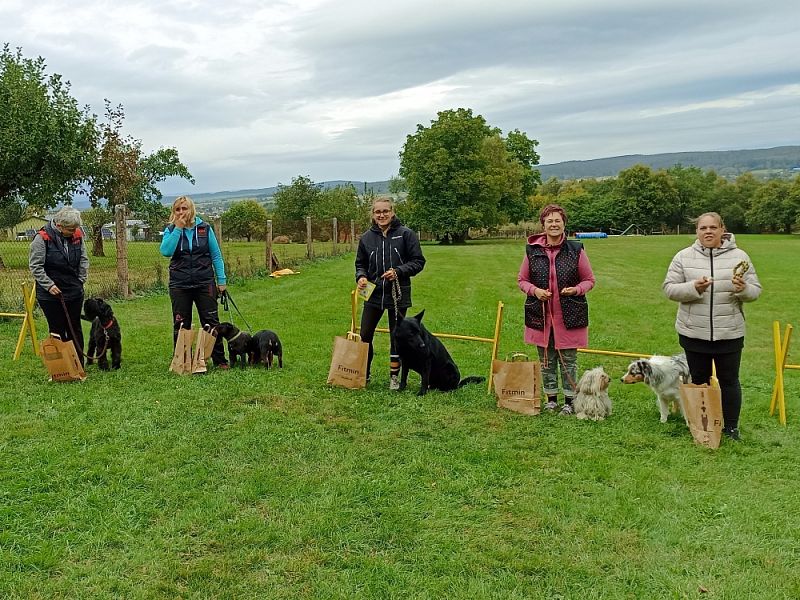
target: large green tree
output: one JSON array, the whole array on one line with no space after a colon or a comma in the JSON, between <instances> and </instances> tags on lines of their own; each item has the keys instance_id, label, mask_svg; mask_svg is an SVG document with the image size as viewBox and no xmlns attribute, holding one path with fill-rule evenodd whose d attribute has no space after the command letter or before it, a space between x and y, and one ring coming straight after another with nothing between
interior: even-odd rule
<instances>
[{"instance_id":1,"label":"large green tree","mask_svg":"<svg viewBox=\"0 0 800 600\"><path fill-rule=\"evenodd\" d=\"M100 138L88 181L92 206L111 211L116 204L127 204L128 211L148 223L149 236L166 221L169 211L162 204L163 196L157 185L170 177L180 177L194 184L194 179L186 166L180 160L177 149L171 148L161 148L149 154L143 154L141 141L122 131L125 117L122 105L114 106L106 99L106 119L100 126ZM93 231L93 254L103 256L103 241L100 229Z\"/></svg>"},{"instance_id":2,"label":"large green tree","mask_svg":"<svg viewBox=\"0 0 800 600\"><path fill-rule=\"evenodd\" d=\"M532 165L539 161L534 150L536 143L517 130L504 140L499 129L491 127L481 115L473 115L471 108L441 111L429 126L418 125L415 134L408 135L401 153L400 177L405 180L409 194L407 212L410 226L431 232L444 242L464 242L470 227L490 227L512 219L516 220L528 212L527 198L538 179L538 174L531 175Z\"/></svg>"},{"instance_id":3,"label":"large green tree","mask_svg":"<svg viewBox=\"0 0 800 600\"><path fill-rule=\"evenodd\" d=\"M222 230L226 236L239 237L245 237L249 243L252 238L263 239L265 234L268 215L265 207L253 198L232 203L222 215Z\"/></svg>"},{"instance_id":4,"label":"large green tree","mask_svg":"<svg viewBox=\"0 0 800 600\"><path fill-rule=\"evenodd\" d=\"M40 208L53 208L60 202L70 203L74 194L85 179L95 150L97 135L94 115L90 114L88 108L80 108L70 93L70 84L57 74L47 75L44 58L31 59L23 57L21 49L12 52L6 43L0 53L0 209L5 209L14 204L23 204Z\"/></svg>"},{"instance_id":5,"label":"large green tree","mask_svg":"<svg viewBox=\"0 0 800 600\"><path fill-rule=\"evenodd\" d=\"M294 178L289 186L280 184L274 197L275 205L274 216L280 232L288 234L298 239L305 239L306 233L305 218L312 215L312 209L320 195L320 186L306 176L298 176Z\"/></svg>"},{"instance_id":6,"label":"large green tree","mask_svg":"<svg viewBox=\"0 0 800 600\"><path fill-rule=\"evenodd\" d=\"M753 199L751 206L746 215L749 222L764 230L777 231L783 230L787 234L792 232L792 228L800 214L800 193L796 192L793 195L793 187L791 183L786 181L773 180L766 183L757 190Z\"/></svg>"},{"instance_id":7,"label":"large green tree","mask_svg":"<svg viewBox=\"0 0 800 600\"><path fill-rule=\"evenodd\" d=\"M622 213L627 220L629 224L635 224L647 231L659 230L666 224L678 201L678 192L676 186L665 171L654 172L646 165L635 165L621 172L616 181L615 190L622 209Z\"/></svg>"}]
</instances>

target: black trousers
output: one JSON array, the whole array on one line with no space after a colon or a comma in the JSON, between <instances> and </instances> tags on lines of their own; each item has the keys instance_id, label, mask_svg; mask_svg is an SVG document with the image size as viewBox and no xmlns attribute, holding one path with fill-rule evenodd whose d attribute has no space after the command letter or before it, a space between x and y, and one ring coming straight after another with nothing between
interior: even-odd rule
<instances>
[{"instance_id":1,"label":"black trousers","mask_svg":"<svg viewBox=\"0 0 800 600\"><path fill-rule=\"evenodd\" d=\"M399 360L395 344L393 333L395 327L396 321L394 308L388 309L381 308L365 303L362 312L360 328L360 333L362 341L369 344L369 350L367 370L367 377L370 376L372 362L374 353L373 348L373 340L375 331L382 316L385 310L388 314L388 319L390 335L390 359ZM402 317L405 317L407 308L399 308L398 311Z\"/></svg>"},{"instance_id":2,"label":"black trousers","mask_svg":"<svg viewBox=\"0 0 800 600\"><path fill-rule=\"evenodd\" d=\"M742 404L742 395L739 377L739 372L742 350L721 354L713 354L688 351L685 351L692 380L694 384L709 384L712 371L712 360L716 367L716 376L720 384L724 427L729 428L737 428Z\"/></svg>"},{"instance_id":3,"label":"black trousers","mask_svg":"<svg viewBox=\"0 0 800 600\"><path fill-rule=\"evenodd\" d=\"M192 327L192 305L196 306L202 327L208 325L213 327L219 324L219 318L217 300L217 287L213 284L199 288L193 288L185 289L169 288L172 306L173 320L173 346L177 341L178 333L181 327L188 329ZM218 337L212 352L212 359L215 365L227 364L222 338Z\"/></svg>"},{"instance_id":4,"label":"black trousers","mask_svg":"<svg viewBox=\"0 0 800 600\"><path fill-rule=\"evenodd\" d=\"M37 301L43 312L47 321L49 332L60 336L63 341L71 340L76 348L81 364L84 365L84 338L80 316L83 308L83 294L79 297L65 301L67 311L66 315L59 297L48 293L37 293ZM70 331L70 322L75 333L74 339Z\"/></svg>"}]
</instances>

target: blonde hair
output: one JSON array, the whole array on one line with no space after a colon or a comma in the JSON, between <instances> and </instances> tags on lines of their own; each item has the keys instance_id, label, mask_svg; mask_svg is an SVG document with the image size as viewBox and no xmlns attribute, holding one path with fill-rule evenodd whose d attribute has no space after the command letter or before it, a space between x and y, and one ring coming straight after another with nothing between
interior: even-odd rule
<instances>
[{"instance_id":1,"label":"blonde hair","mask_svg":"<svg viewBox=\"0 0 800 600\"><path fill-rule=\"evenodd\" d=\"M172 205L172 210L170 218L169 223L175 223L175 210L180 203L186 203L189 209L188 213L192 223L193 223L196 215L195 205L192 199L188 196L182 195L184 196L178 196L174 201Z\"/></svg>"},{"instance_id":2,"label":"blonde hair","mask_svg":"<svg viewBox=\"0 0 800 600\"><path fill-rule=\"evenodd\" d=\"M716 220L719 227L724 230L726 229L724 222L721 216L716 212L706 212L691 220L692 223L696 226L700 220L706 217L710 217Z\"/></svg>"},{"instance_id":3,"label":"blonde hair","mask_svg":"<svg viewBox=\"0 0 800 600\"><path fill-rule=\"evenodd\" d=\"M375 206L378 203L386 203L390 205L390 209L394 212L394 200L390 197L378 197L373 200L371 208L371 212L374 212Z\"/></svg>"}]
</instances>

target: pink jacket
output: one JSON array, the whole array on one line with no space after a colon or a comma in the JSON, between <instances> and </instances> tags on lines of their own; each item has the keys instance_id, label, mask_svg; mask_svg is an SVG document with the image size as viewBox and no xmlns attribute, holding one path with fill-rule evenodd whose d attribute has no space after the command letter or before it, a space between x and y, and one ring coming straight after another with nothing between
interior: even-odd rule
<instances>
[{"instance_id":1,"label":"pink jacket","mask_svg":"<svg viewBox=\"0 0 800 600\"><path fill-rule=\"evenodd\" d=\"M550 263L550 283L549 288L553 295L545 308L545 325L543 330L537 330L525 327L524 339L526 343L544 347L548 345L551 327L554 333L555 349L587 348L588 344L588 327L577 329L567 329L564 325L559 298L559 291L556 277L555 258L565 238L559 244L552 246L547 245L545 233L529 236L527 243L531 245L539 245L544 248ZM595 279L585 250L581 250L578 263L578 275L581 282L576 286L579 295L584 295L594 287ZM518 276L518 285L521 291L529 296L533 296L536 288L530 280L530 273L528 257L526 253L520 268Z\"/></svg>"}]
</instances>

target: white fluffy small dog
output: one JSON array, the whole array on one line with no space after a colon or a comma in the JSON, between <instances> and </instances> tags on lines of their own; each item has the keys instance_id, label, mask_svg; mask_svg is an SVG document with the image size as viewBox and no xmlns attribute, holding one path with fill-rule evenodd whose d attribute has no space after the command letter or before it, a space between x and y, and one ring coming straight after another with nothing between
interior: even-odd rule
<instances>
[{"instance_id":1,"label":"white fluffy small dog","mask_svg":"<svg viewBox=\"0 0 800 600\"><path fill-rule=\"evenodd\" d=\"M631 384L643 381L656 393L661 422L666 423L670 410L670 404L679 407L681 414L685 417L684 409L679 390L680 383L689 383L690 376L685 354L680 354L671 357L655 355L648 359L642 358L632 362L629 366L627 372L621 379L622 383Z\"/></svg>"},{"instance_id":2,"label":"white fluffy small dog","mask_svg":"<svg viewBox=\"0 0 800 600\"><path fill-rule=\"evenodd\" d=\"M577 385L577 394L573 403L574 410L578 419L590 419L596 421L604 419L612 413L612 403L607 391L610 383L610 378L601 366L584 372Z\"/></svg>"}]
</instances>

